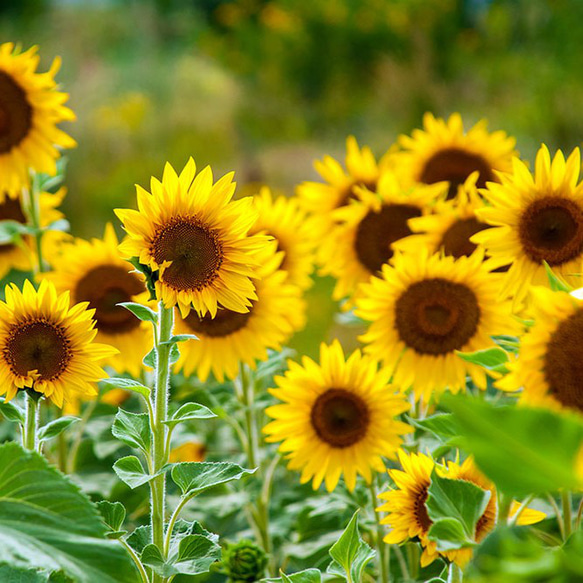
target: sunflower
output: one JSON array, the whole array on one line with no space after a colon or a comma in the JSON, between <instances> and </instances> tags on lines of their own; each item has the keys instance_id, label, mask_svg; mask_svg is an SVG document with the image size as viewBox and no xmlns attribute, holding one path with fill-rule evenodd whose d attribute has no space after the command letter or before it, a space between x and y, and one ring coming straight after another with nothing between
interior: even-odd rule
<instances>
[{"instance_id":1,"label":"sunflower","mask_svg":"<svg viewBox=\"0 0 583 583\"><path fill-rule=\"evenodd\" d=\"M513 391L523 388L520 398L521 402L534 406L549 407L553 409L565 408L583 412L583 391L581 387L581 380L583 372L583 347L580 340L583 336L583 300L578 293L554 292L540 286L533 286L530 291L531 297L528 315L534 319L534 324L521 339L519 358L508 365L511 373L497 382L496 386L504 390Z\"/></svg>"},{"instance_id":2,"label":"sunflower","mask_svg":"<svg viewBox=\"0 0 583 583\"><path fill-rule=\"evenodd\" d=\"M5 288L6 301L0 303L0 390L7 400L13 399L19 389L29 388L43 394L60 408L66 402L98 394L94 384L108 375L97 363L117 352L113 347L92 342L97 332L94 327L93 310L88 310L86 302L71 306L68 292L58 295L53 284L45 280L41 282L38 292L27 279L21 292L14 284Z\"/></svg>"},{"instance_id":3,"label":"sunflower","mask_svg":"<svg viewBox=\"0 0 583 583\"><path fill-rule=\"evenodd\" d=\"M211 167L206 167L195 178L196 166L191 157L179 177L167 162L161 182L152 177L151 194L137 185L138 211L121 209L115 211L129 235L119 248L125 256L138 258L140 263L152 269L158 277L155 284L157 297L169 309L177 304L183 317L187 317L192 305L198 314L215 316L219 305L235 312L246 313L257 298L251 278L256 277L253 253L267 243L268 237L258 235L245 236L257 217L251 197L230 203L235 189L232 172L213 184Z\"/></svg>"},{"instance_id":4,"label":"sunflower","mask_svg":"<svg viewBox=\"0 0 583 583\"><path fill-rule=\"evenodd\" d=\"M543 145L537 153L534 177L523 162L515 158L512 173L501 175L501 184L490 183L482 193L491 203L492 207L476 210L478 218L496 227L476 234L471 240L486 247L489 255L512 264L502 282L500 296L514 295L516 305L526 296L530 284L548 284L544 266L545 261L552 267L553 271L571 283L580 282L580 278L574 275L580 273L583 256L583 183L579 183L580 163L580 152L576 148L566 161L561 151L557 152L552 161L548 149Z\"/></svg>"},{"instance_id":5,"label":"sunflower","mask_svg":"<svg viewBox=\"0 0 583 583\"><path fill-rule=\"evenodd\" d=\"M278 269L284 254L276 251L276 246L274 242L259 252L256 258L261 265L257 272L260 278L256 283L257 298L245 314L226 309L219 309L214 319L209 314L202 316L192 312L185 318L176 317L175 327L177 334L195 334L200 340L182 343L180 359L176 362L176 369L188 376L195 372L203 383L212 371L215 378L222 382L225 377L234 380L239 372L239 364L244 363L254 368L257 360L263 361L268 358L268 349L280 350L293 333L305 326L305 303L301 296L301 290L289 282L287 273Z\"/></svg>"},{"instance_id":6,"label":"sunflower","mask_svg":"<svg viewBox=\"0 0 583 583\"><path fill-rule=\"evenodd\" d=\"M356 198L355 186L364 186L375 193L382 169L386 167L389 156L384 156L378 164L369 147L360 148L355 138L351 135L346 142L347 153L345 160L346 169L336 160L330 156L325 156L323 160L315 161L314 166L325 182L304 182L297 187L297 194L299 198L300 205L311 215L310 226L316 240L324 240L334 223L331 213L333 210L347 205L349 201Z\"/></svg>"},{"instance_id":7,"label":"sunflower","mask_svg":"<svg viewBox=\"0 0 583 583\"><path fill-rule=\"evenodd\" d=\"M248 233L253 234L261 232L276 238L278 250L285 252L280 268L288 273L290 283L294 284L303 289L309 288L312 283L310 276L313 269L313 251L314 243L310 226L306 221L307 217L305 211L299 208L297 199L292 199L282 196L274 199L268 187L263 187L258 195L253 198L254 205L259 214L257 220Z\"/></svg>"},{"instance_id":8,"label":"sunflower","mask_svg":"<svg viewBox=\"0 0 583 583\"><path fill-rule=\"evenodd\" d=\"M23 271L32 271L36 260L35 256L36 252L34 239L25 234L19 244L13 243L0 244L0 280L12 269ZM62 188L54 194L44 192L40 193L40 209L41 227L45 227L64 217L64 216L57 208L65 197L66 189ZM22 195L15 198L7 197L0 199L0 221L6 220L15 221L21 224L27 224L27 219L23 206ZM44 257L53 257L62 242L70 237L62 231L46 230L42 238L42 251Z\"/></svg>"},{"instance_id":9,"label":"sunflower","mask_svg":"<svg viewBox=\"0 0 583 583\"><path fill-rule=\"evenodd\" d=\"M457 113L452 114L447 121L435 117L430 113L426 113L423 118L423 130L415 129L410 136L401 135L398 140L402 150L395 153L393 163L406 182L432 184L444 181L449 183L448 199L456 197L460 185L476 170L479 174L477 181L478 187L484 187L487 181L497 180L496 171L507 171L511 169L512 157L515 153L515 139L500 131L489 133L486 128L487 122L483 119L465 133L461 116Z\"/></svg>"},{"instance_id":10,"label":"sunflower","mask_svg":"<svg viewBox=\"0 0 583 583\"><path fill-rule=\"evenodd\" d=\"M498 279L483 263L483 253L478 250L470 256L457 259L422 252L413 258L406 254L396 253L393 259L394 266L383 265L381 277L375 277L367 284L363 284L358 298L356 314L371 323L368 330L360 339L366 343L365 352L382 361L394 372L393 382L405 390L413 386L415 398L428 401L434 391L440 391L448 387L453 393L465 388L466 374L470 374L475 384L483 390L486 386L486 374L483 368L463 360L456 355L456 351L471 352L494 346L490 336L494 334L513 334L519 326L510 316L510 303L497 301Z\"/></svg>"},{"instance_id":11,"label":"sunflower","mask_svg":"<svg viewBox=\"0 0 583 583\"><path fill-rule=\"evenodd\" d=\"M151 324L142 322L129 311L117 304L130 301L147 302L147 294L143 278L134 272L130 272L131 266L120 257L118 250L118 240L112 225L108 223L103 239L94 239L90 242L78 238L72 244L64 246L61 252L53 261L54 271L48 273L44 276L54 283L58 292L70 291L74 303L89 302L89 307L95 309L96 327L98 331L97 340L115 347L120 351L105 362L119 373L128 372L135 377L139 376L142 366L142 359L151 347L152 343Z\"/></svg>"},{"instance_id":12,"label":"sunflower","mask_svg":"<svg viewBox=\"0 0 583 583\"><path fill-rule=\"evenodd\" d=\"M390 527L390 531L383 539L386 544L399 544L411 538L418 538L423 548L420 563L423 568L439 557L435 542L430 540L427 535L432 523L428 515L425 503L427 499L432 473L437 466L431 457L422 453L414 453L408 454L399 449L398 456L402 470L394 469L387 471L397 488L380 494L379 498L386 501L375 510L388 514L379 522Z\"/></svg>"},{"instance_id":13,"label":"sunflower","mask_svg":"<svg viewBox=\"0 0 583 583\"><path fill-rule=\"evenodd\" d=\"M279 450L287 454L289 470L301 470L301 484L312 480L314 490L324 481L328 491L333 491L342 473L349 491L355 488L357 473L370 483L372 471L384 471L385 467L382 457L394 458L402 442L401 435L411 431L411 427L395 418L409 408L409 404L387 384L391 373L386 369L377 370L376 362L356 350L346 361L340 343L336 340L329 346L321 344L319 365L308 357L303 357L302 366L291 361L285 376L275 378L278 388L269 391L284 403L267 408L266 412L273 420L264 429L268 443L282 441Z\"/></svg>"},{"instance_id":14,"label":"sunflower","mask_svg":"<svg viewBox=\"0 0 583 583\"><path fill-rule=\"evenodd\" d=\"M360 186L355 188L357 198L348 205L333 212L332 215L337 223L330 235L321 242L322 269L321 273L334 275L337 280L333 295L334 300L339 300L352 294L360 283L368 281L372 275L378 274L382 267L393 255L391 244L401 238L411 234L407 221L426 213L430 205L443 190L443 185L419 186L404 191L392 171L388 170L383 172L378 182L376 194Z\"/></svg>"},{"instance_id":15,"label":"sunflower","mask_svg":"<svg viewBox=\"0 0 583 583\"><path fill-rule=\"evenodd\" d=\"M68 94L58 91L54 77L60 66L60 59L56 58L47 73L35 73L39 63L36 46L24 52L20 52L13 43L0 44L0 193L17 197L21 189L29 185L29 169L39 172L56 175L56 160L60 157L57 147L70 148L76 145L75 140L56 127L59 122L76 119L74 113L63 105L68 98Z\"/></svg>"}]
</instances>

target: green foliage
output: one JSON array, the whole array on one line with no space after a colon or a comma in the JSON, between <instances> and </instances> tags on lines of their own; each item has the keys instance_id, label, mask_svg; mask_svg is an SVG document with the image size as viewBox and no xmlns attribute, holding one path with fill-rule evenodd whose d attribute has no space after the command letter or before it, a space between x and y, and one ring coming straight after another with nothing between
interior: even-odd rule
<instances>
[{"instance_id":1,"label":"green foliage","mask_svg":"<svg viewBox=\"0 0 583 583\"><path fill-rule=\"evenodd\" d=\"M0 444L0 467L5 468L0 480L0 565L9 564L11 568L2 566L0 572L4 569L36 570L48 573L63 571L78 583L135 583L137 574L127 554L116 542L105 540L105 529L94 506L69 480L49 465L39 454L25 450L15 443ZM32 575L22 575L22 580L37 583ZM5 581L16 576L13 572L0 580Z\"/></svg>"},{"instance_id":2,"label":"green foliage","mask_svg":"<svg viewBox=\"0 0 583 583\"><path fill-rule=\"evenodd\" d=\"M262 549L250 540L243 539L234 544L228 544L222 553L221 572L225 574L231 583L254 583L262 578L268 562L268 557Z\"/></svg>"},{"instance_id":3,"label":"green foliage","mask_svg":"<svg viewBox=\"0 0 583 583\"><path fill-rule=\"evenodd\" d=\"M80 421L80 417L70 416L62 416L48 423L39 429L38 434L38 438L41 443L56 437L72 425Z\"/></svg>"},{"instance_id":4,"label":"green foliage","mask_svg":"<svg viewBox=\"0 0 583 583\"><path fill-rule=\"evenodd\" d=\"M266 579L267 583L321 583L321 572L317 569L307 569L302 571L288 575L281 572L281 577Z\"/></svg>"},{"instance_id":5,"label":"green foliage","mask_svg":"<svg viewBox=\"0 0 583 583\"><path fill-rule=\"evenodd\" d=\"M416 419L408 416L408 422L412 425L418 428L432 433L442 440L447 441L458 436L458 428L451 413L437 413L437 414L421 419Z\"/></svg>"},{"instance_id":6,"label":"green foliage","mask_svg":"<svg viewBox=\"0 0 583 583\"><path fill-rule=\"evenodd\" d=\"M196 335L192 334L181 334L179 335L174 335L167 341L159 343L162 345L173 345L177 343L184 342L190 340L197 340L199 339Z\"/></svg>"},{"instance_id":7,"label":"green foliage","mask_svg":"<svg viewBox=\"0 0 583 583\"><path fill-rule=\"evenodd\" d=\"M145 386L139 382L132 379L117 377L111 377L101 381L101 383L107 387L115 388L119 388L131 391L139 394L148 399L152 391L149 387Z\"/></svg>"},{"instance_id":8,"label":"green foliage","mask_svg":"<svg viewBox=\"0 0 583 583\"><path fill-rule=\"evenodd\" d=\"M549 264L544 260L543 263L548 280L550 288L554 291L572 292L573 287L568 284L561 278L555 274Z\"/></svg>"},{"instance_id":9,"label":"green foliage","mask_svg":"<svg viewBox=\"0 0 583 583\"><path fill-rule=\"evenodd\" d=\"M132 455L121 458L114 463L113 468L118 477L132 489L136 488L148 482L158 475L167 472L172 466L172 464L168 464L155 474L151 475L146 473L139 459L135 456Z\"/></svg>"},{"instance_id":10,"label":"green foliage","mask_svg":"<svg viewBox=\"0 0 583 583\"><path fill-rule=\"evenodd\" d=\"M447 551L475 545L475 534L477 522L484 512L489 501L491 493L467 481L441 478L435 469L432 474L427 499L425 503L428 515L433 523L428 532L428 537L436 542L438 550Z\"/></svg>"},{"instance_id":11,"label":"green foliage","mask_svg":"<svg viewBox=\"0 0 583 583\"><path fill-rule=\"evenodd\" d=\"M218 416L206 407L197 403L186 403L175 412L170 419L164 422L164 424L172 428L181 423L197 419L206 419L216 417Z\"/></svg>"},{"instance_id":12,"label":"green foliage","mask_svg":"<svg viewBox=\"0 0 583 583\"><path fill-rule=\"evenodd\" d=\"M360 537L358 526L358 510L352 517L348 525L343 533L336 543L330 548L329 553L333 560L328 568L328 572L342 576L355 583L359 583L362 579L364 570L369 561L375 556L375 551L370 548Z\"/></svg>"},{"instance_id":13,"label":"green foliage","mask_svg":"<svg viewBox=\"0 0 583 583\"><path fill-rule=\"evenodd\" d=\"M103 500L96 504L105 525L115 533L120 533L126 516L126 508L119 502L111 502Z\"/></svg>"},{"instance_id":14,"label":"green foliage","mask_svg":"<svg viewBox=\"0 0 583 583\"><path fill-rule=\"evenodd\" d=\"M120 408L115 417L112 427L112 434L118 439L131 447L139 448L146 455L150 449L151 437L151 432L148 414L144 413L137 414L126 411Z\"/></svg>"},{"instance_id":15,"label":"green foliage","mask_svg":"<svg viewBox=\"0 0 583 583\"><path fill-rule=\"evenodd\" d=\"M456 354L461 358L467 362L479 365L487 370L499 373L507 373L507 368L506 366L509 360L508 353L500 347L494 347L469 353L467 353L456 351Z\"/></svg>"},{"instance_id":16,"label":"green foliage","mask_svg":"<svg viewBox=\"0 0 583 583\"><path fill-rule=\"evenodd\" d=\"M576 489L580 487L580 481L575 473L575 461L583 440L583 422L574 415L539 409L511 406L497 406L465 396L444 395L443 404L453 412L455 421L458 425L461 445L466 452L473 454L479 467L503 491L510 495L522 497L531 494L542 494L563 488Z\"/></svg>"},{"instance_id":17,"label":"green foliage","mask_svg":"<svg viewBox=\"0 0 583 583\"><path fill-rule=\"evenodd\" d=\"M0 412L6 419L10 421L15 422L22 424L24 423L24 411L17 405L12 402L6 402L2 399L0 402Z\"/></svg>"},{"instance_id":18,"label":"green foliage","mask_svg":"<svg viewBox=\"0 0 583 583\"><path fill-rule=\"evenodd\" d=\"M147 321L157 325L158 320L158 316L156 312L150 308L141 304L133 302L122 302L117 305L125 308L135 315L139 319L142 321Z\"/></svg>"},{"instance_id":19,"label":"green foliage","mask_svg":"<svg viewBox=\"0 0 583 583\"><path fill-rule=\"evenodd\" d=\"M253 474L257 469L245 469L235 463L225 462L186 462L175 464L172 469L171 476L174 482L178 485L182 492L183 496L195 496L208 489L218 485L242 478L243 476Z\"/></svg>"}]
</instances>

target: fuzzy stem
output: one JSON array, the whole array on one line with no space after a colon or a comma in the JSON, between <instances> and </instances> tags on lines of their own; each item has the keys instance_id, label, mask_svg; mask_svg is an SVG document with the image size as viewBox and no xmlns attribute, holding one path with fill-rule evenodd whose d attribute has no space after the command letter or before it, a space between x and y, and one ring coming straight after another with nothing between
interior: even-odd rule
<instances>
[{"instance_id":1,"label":"fuzzy stem","mask_svg":"<svg viewBox=\"0 0 583 583\"><path fill-rule=\"evenodd\" d=\"M141 562L139 558L135 552L129 544L125 540L121 539L117 539L120 544L124 547L129 554L137 568L140 574L141 579L142 583L149 583L149 579L144 567Z\"/></svg>"},{"instance_id":2,"label":"fuzzy stem","mask_svg":"<svg viewBox=\"0 0 583 583\"><path fill-rule=\"evenodd\" d=\"M559 527L560 533L562 538L565 539L565 528L563 518L560 510L554 498L551 494L547 494L547 498L550 504L552 505L555 512L557 523Z\"/></svg>"},{"instance_id":3,"label":"fuzzy stem","mask_svg":"<svg viewBox=\"0 0 583 583\"><path fill-rule=\"evenodd\" d=\"M159 301L158 319L158 330L156 346L156 383L153 397L154 423L152 428L153 442L151 465L153 473L157 473L167 464L169 452L166 447L166 435L168 430L163 421L167 420L170 364L170 344L165 344L171 338L173 325L173 309L164 307L163 303ZM164 531L166 479L163 473L150 481L151 495L151 512L152 542L164 553ZM152 583L160 583L164 580L160 575L152 573Z\"/></svg>"},{"instance_id":4,"label":"fuzzy stem","mask_svg":"<svg viewBox=\"0 0 583 583\"><path fill-rule=\"evenodd\" d=\"M369 488L371 496L372 510L376 526L376 535L375 539L378 555L379 574L381 583L389 583L390 578L389 567L389 557L388 553L391 548L383 542L383 528L380 522L380 516L376 510L378 496L375 482L377 477L373 475Z\"/></svg>"},{"instance_id":5,"label":"fuzzy stem","mask_svg":"<svg viewBox=\"0 0 583 583\"><path fill-rule=\"evenodd\" d=\"M447 583L461 583L463 580L463 573L460 567L454 563L450 563L449 568Z\"/></svg>"},{"instance_id":6,"label":"fuzzy stem","mask_svg":"<svg viewBox=\"0 0 583 583\"><path fill-rule=\"evenodd\" d=\"M564 529L564 538L565 542L570 536L572 531L572 502L571 493L568 491L563 491L561 494L563 515Z\"/></svg>"},{"instance_id":7,"label":"fuzzy stem","mask_svg":"<svg viewBox=\"0 0 583 583\"><path fill-rule=\"evenodd\" d=\"M38 400L31 396L27 390L26 396L25 423L23 427L22 438L23 447L31 451L37 451L37 434L39 415L39 405Z\"/></svg>"}]
</instances>

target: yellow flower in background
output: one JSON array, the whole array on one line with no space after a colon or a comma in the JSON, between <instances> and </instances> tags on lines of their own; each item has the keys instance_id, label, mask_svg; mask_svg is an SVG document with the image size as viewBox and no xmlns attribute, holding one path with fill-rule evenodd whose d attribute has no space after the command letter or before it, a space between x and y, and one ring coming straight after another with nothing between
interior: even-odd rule
<instances>
[{"instance_id":1,"label":"yellow flower in background","mask_svg":"<svg viewBox=\"0 0 583 583\"><path fill-rule=\"evenodd\" d=\"M268 442L282 442L278 449L286 455L289 470L301 470L301 484L312 480L314 490L324 481L328 491L333 491L342 475L349 490L354 490L358 473L370 484L374 471L384 471L385 467L382 457L394 458L402 442L402 435L412 430L409 425L397 420L398 416L409 409L409 403L389 385L390 373L387 369L377 370L376 362L356 350L346 361L339 341L335 341L329 346L321 344L319 365L308 357L302 358L302 365L290 361L286 375L275 379L278 387L269 391L283 403L266 408L267 415L274 419L263 429Z\"/></svg>"},{"instance_id":2,"label":"yellow flower in background","mask_svg":"<svg viewBox=\"0 0 583 583\"><path fill-rule=\"evenodd\" d=\"M126 258L137 257L140 263L149 267L160 276L155 285L157 298L168 308L178 305L183 318L187 316L192 306L201 317L209 313L213 317L217 314L218 306L240 313L248 312L252 301L257 299L251 278L257 277L252 254L266 244L269 238L262 236L245 236L257 217L251 197L231 202L235 188L232 172L214 183L211 168L206 166L197 176L195 162L191 157L179 177L167 162L161 182L152 177L150 193L137 185L138 211L119 209L115 210L129 236L120 244L120 250Z\"/></svg>"},{"instance_id":3,"label":"yellow flower in background","mask_svg":"<svg viewBox=\"0 0 583 583\"><path fill-rule=\"evenodd\" d=\"M205 460L206 448L205 444L198 441L187 441L176 447L171 450L169 456L169 463L194 462L200 462Z\"/></svg>"},{"instance_id":4,"label":"yellow flower in background","mask_svg":"<svg viewBox=\"0 0 583 583\"><path fill-rule=\"evenodd\" d=\"M309 288L313 284L310 275L313 270L313 252L314 242L310 225L306 222L307 218L306 213L299 207L297 199L292 199L282 196L274 198L269 188L263 187L258 195L253 198L254 205L258 213L258 217L248 234L263 233L274 237L277 242L277 249L285 253L280 268L288 273L290 283L294 284L303 289Z\"/></svg>"},{"instance_id":5,"label":"yellow flower in background","mask_svg":"<svg viewBox=\"0 0 583 583\"><path fill-rule=\"evenodd\" d=\"M0 244L0 280L12 269L23 271L32 271L36 261L36 251L34 239L27 235L23 235L20 244L14 243ZM41 226L45 227L64 217L63 213L57 210L66 195L66 189L62 188L53 194L42 191L39 198ZM24 211L22 195L14 198L6 196L0 203L0 221L5 220L15 221L21 224L27 224L27 218ZM42 239L42 251L45 258L54 256L63 241L68 240L71 236L61 231L49 230L44 232Z\"/></svg>"},{"instance_id":6,"label":"yellow flower in background","mask_svg":"<svg viewBox=\"0 0 583 583\"><path fill-rule=\"evenodd\" d=\"M583 412L583 393L581 386L583 367L583 299L578 293L555 292L540 286L533 286L530 291L531 300L529 304L528 315L534 319L534 324L521 339L519 358L508 365L511 373L496 383L499 388L510 391L522 390L519 401L528 405L547 407L554 409L566 408Z\"/></svg>"},{"instance_id":7,"label":"yellow flower in background","mask_svg":"<svg viewBox=\"0 0 583 583\"><path fill-rule=\"evenodd\" d=\"M109 390L101 395L100 399L101 402L112 406L117 407L121 406L124 402L130 399L132 395L132 392L124 389L115 388Z\"/></svg>"},{"instance_id":8,"label":"yellow flower in background","mask_svg":"<svg viewBox=\"0 0 583 583\"><path fill-rule=\"evenodd\" d=\"M263 361L268 358L268 349L280 350L293 333L305 325L305 302L298 287L289 283L287 273L278 269L284 253L278 252L274 241L257 254L258 268L257 273L260 278L256 283L257 298L247 312L242 313L220 308L213 319L210 314L200 316L192 311L184 320L177 315L175 329L176 334L194 334L200 339L182 343L180 349L181 354L175 368L188 376L194 373L204 383L211 372L217 380L222 381L226 378L233 380L238 376L240 362L255 368L257 360Z\"/></svg>"},{"instance_id":9,"label":"yellow flower in background","mask_svg":"<svg viewBox=\"0 0 583 583\"><path fill-rule=\"evenodd\" d=\"M555 273L576 286L580 285L581 263L583 259L583 183L579 183L581 162L579 149L575 149L566 161L561 151L557 152L552 161L548 149L543 145L537 154L534 177L523 162L515 158L512 173L501 175L501 184L490 184L482 193L493 206L476 211L479 218L494 226L473 236L472 240L484 246L490 256L512 264L502 281L500 296L514 295L516 304L523 300L531 284L549 285L543 262L547 261Z\"/></svg>"},{"instance_id":10,"label":"yellow flower in background","mask_svg":"<svg viewBox=\"0 0 583 583\"><path fill-rule=\"evenodd\" d=\"M455 392L465 389L467 373L478 387L486 389L486 372L482 367L462 360L455 351L471 352L492 347L491 335L513 334L520 328L511 316L510 303L498 301L498 277L483 264L483 253L477 251L470 256L457 259L437 255L429 256L425 251L415 255L396 253L393 259L394 266L384 265L381 277L373 277L369 284L363 284L356 300L357 306L356 314L371 323L367 331L360 339L367 344L364 350L394 371L393 382L404 390L412 388L416 398L428 402L434 393L438 394L445 389Z\"/></svg>"},{"instance_id":11,"label":"yellow flower in background","mask_svg":"<svg viewBox=\"0 0 583 583\"><path fill-rule=\"evenodd\" d=\"M119 256L118 241L113 225L107 224L103 239L94 239L87 241L77 238L73 243L63 246L59 255L54 257L52 262L54 270L44 276L54 283L58 292L70 291L73 302L89 302L89 307L95 309L94 317L98 331L97 340L115 347L120 352L111 356L105 363L115 369L119 373L127 372L137 378L140 374L143 358L152 346L152 326L147 322L142 322L129 311L117 304L127 302L147 303L148 294L142 276L129 270L133 268Z\"/></svg>"},{"instance_id":12,"label":"yellow flower in background","mask_svg":"<svg viewBox=\"0 0 583 583\"><path fill-rule=\"evenodd\" d=\"M0 193L7 193L16 198L23 187L27 187L29 183L29 169L39 172L56 175L56 161L60 155L57 147L70 148L76 145L73 139L57 127L59 122L76 119L74 113L63 105L68 99L68 94L58 91L54 78L60 66L60 59L56 58L47 73L36 73L39 62L36 46L22 53L13 43L0 44Z\"/></svg>"},{"instance_id":13,"label":"yellow flower in background","mask_svg":"<svg viewBox=\"0 0 583 583\"><path fill-rule=\"evenodd\" d=\"M63 403L98 394L94 383L108 376L98 363L116 352L115 348L106 345L93 342L97 332L92 319L93 311L88 309L86 303L71 305L68 292L58 295L54 285L44 280L37 291L27 279L21 292L14 284L6 287L6 301L0 303L0 391L10 401L20 389L29 388L43 394L61 408Z\"/></svg>"},{"instance_id":14,"label":"yellow flower in background","mask_svg":"<svg viewBox=\"0 0 583 583\"><path fill-rule=\"evenodd\" d=\"M461 116L457 113L452 114L447 121L427 112L423 118L423 129L413 130L411 136L403 135L398 138L402 150L394 154L393 164L405 183L419 183L432 184L443 181L449 182L448 199L455 198L459 188L472 173L477 171L479 175L477 182L478 187L484 187L487 181L499 180L495 171L510 171L515 149L515 140L502 131L488 132L486 128L487 122L483 119L465 132Z\"/></svg>"},{"instance_id":15,"label":"yellow flower in background","mask_svg":"<svg viewBox=\"0 0 583 583\"><path fill-rule=\"evenodd\" d=\"M428 212L431 205L444 189L443 185L419 186L404 190L392 171L384 171L379 179L376 194L362 187L355 187L355 199L348 205L338 209L332 213L336 224L329 236L323 239L320 244L322 263L322 274L332 274L337 280L332 299L338 300L351 296L360 283L368 281L372 275L378 274L385 263L393 256L392 243L411 234L408 224L408 220Z\"/></svg>"},{"instance_id":16,"label":"yellow flower in background","mask_svg":"<svg viewBox=\"0 0 583 583\"><path fill-rule=\"evenodd\" d=\"M423 548L420 563L423 568L435 560L438 556L435 542L429 540L427 535L432 523L428 515L425 505L428 495L428 490L431 483L431 476L436 465L431 457L422 453L414 453L408 454L399 449L398 456L402 470L394 469L387 471L397 488L382 493L378 496L385 502L376 510L388 514L379 522L389 526L390 532L382 539L388 544L399 544L411 538L418 537Z\"/></svg>"}]
</instances>

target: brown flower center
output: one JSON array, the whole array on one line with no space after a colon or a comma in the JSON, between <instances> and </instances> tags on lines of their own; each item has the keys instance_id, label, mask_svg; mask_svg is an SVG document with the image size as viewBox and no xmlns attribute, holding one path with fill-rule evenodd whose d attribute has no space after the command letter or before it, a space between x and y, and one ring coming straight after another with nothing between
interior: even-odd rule
<instances>
[{"instance_id":1,"label":"brown flower center","mask_svg":"<svg viewBox=\"0 0 583 583\"><path fill-rule=\"evenodd\" d=\"M551 265L559 265L579 257L583 250L583 209L576 203L569 199L557 196L549 196L535 200L529 205L522 215L519 227L519 236L525 253L533 262L540 263L546 261Z\"/></svg>"},{"instance_id":2,"label":"brown flower center","mask_svg":"<svg viewBox=\"0 0 583 583\"><path fill-rule=\"evenodd\" d=\"M357 395L344 389L332 388L321 394L316 400L312 407L311 414L311 423L317 435L333 448L346 448L362 440L366 435L370 420L369 410L365 402Z\"/></svg>"},{"instance_id":3,"label":"brown flower center","mask_svg":"<svg viewBox=\"0 0 583 583\"><path fill-rule=\"evenodd\" d=\"M36 370L41 380L51 380L60 376L66 368L72 356L69 340L62 326L43 320L36 320L15 326L10 332L3 351L4 358L15 375L25 376L31 371Z\"/></svg>"},{"instance_id":4,"label":"brown flower center","mask_svg":"<svg viewBox=\"0 0 583 583\"><path fill-rule=\"evenodd\" d=\"M151 251L155 261L160 265L165 261L172 261L171 265L165 270L162 279L167 284L177 290L202 290L216 279L223 259L223 252L221 243L217 232L203 225L198 219L191 217L178 217L169 222L157 232L151 244Z\"/></svg>"},{"instance_id":5,"label":"brown flower center","mask_svg":"<svg viewBox=\"0 0 583 583\"><path fill-rule=\"evenodd\" d=\"M464 256L470 256L478 246L469 240L473 235L485 229L490 228L490 225L480 222L475 218L457 219L444 233L438 248L442 249L445 255L457 258Z\"/></svg>"},{"instance_id":6,"label":"brown flower center","mask_svg":"<svg viewBox=\"0 0 583 583\"><path fill-rule=\"evenodd\" d=\"M0 70L0 154L8 152L14 147L18 145L28 134L32 125L32 109L23 90L8 73Z\"/></svg>"},{"instance_id":7,"label":"brown flower center","mask_svg":"<svg viewBox=\"0 0 583 583\"><path fill-rule=\"evenodd\" d=\"M244 313L240 313L226 309L222 309L218 310L216 315L213 319L208 313L202 318L192 310L184 320L188 327L194 332L209 337L225 337L230 335L245 327L252 314L253 307L251 307L249 312Z\"/></svg>"},{"instance_id":8,"label":"brown flower center","mask_svg":"<svg viewBox=\"0 0 583 583\"><path fill-rule=\"evenodd\" d=\"M106 334L120 334L132 331L140 326L140 320L129 311L116 304L132 301L133 296L142 293L145 289L144 285L136 275L128 272L126 268L114 265L101 265L89 271L77 284L74 294L76 302L88 301L91 308L95 309L95 318L98 330Z\"/></svg>"},{"instance_id":9,"label":"brown flower center","mask_svg":"<svg viewBox=\"0 0 583 583\"><path fill-rule=\"evenodd\" d=\"M400 296L396 303L395 325L400 338L408 347L421 354L441 355L460 349L475 335L480 319L480 309L474 292L464 285L440 278L433 278L414 283Z\"/></svg>"},{"instance_id":10,"label":"brown flower center","mask_svg":"<svg viewBox=\"0 0 583 583\"><path fill-rule=\"evenodd\" d=\"M394 255L390 245L394 242L412 233L407 224L408 219L421 216L421 211L417 206L396 204L382 205L380 212L370 211L362 220L358 226L354 244L355 252L361 264L374 274Z\"/></svg>"},{"instance_id":11,"label":"brown flower center","mask_svg":"<svg viewBox=\"0 0 583 583\"><path fill-rule=\"evenodd\" d=\"M581 340L583 336L583 310L580 310L559 324L549 341L544 359L544 375L552 396L565 406L583 411L583 351Z\"/></svg>"},{"instance_id":12,"label":"brown flower center","mask_svg":"<svg viewBox=\"0 0 583 583\"><path fill-rule=\"evenodd\" d=\"M433 523L429 517L425 504L428 496L428 490L429 484L421 484L414 494L414 514L419 527L421 528L423 533L427 533L427 532Z\"/></svg>"},{"instance_id":13,"label":"brown flower center","mask_svg":"<svg viewBox=\"0 0 583 583\"><path fill-rule=\"evenodd\" d=\"M437 152L430 158L426 162L421 173L420 182L427 184L431 184L443 181L450 182L447 199L453 199L457 194L458 186L464 183L467 178L475 171L479 171L479 177L477 183L477 187L484 187L487 181L494 181L493 171L487 161L480 155L456 148L447 148Z\"/></svg>"},{"instance_id":14,"label":"brown flower center","mask_svg":"<svg viewBox=\"0 0 583 583\"><path fill-rule=\"evenodd\" d=\"M0 221L7 220L15 221L22 224L26 224L27 220L22 208L20 200L19 198L14 199L5 194L4 201L0 205ZM0 254L7 253L11 251L15 248L15 244L9 243L7 244L0 244Z\"/></svg>"}]
</instances>

